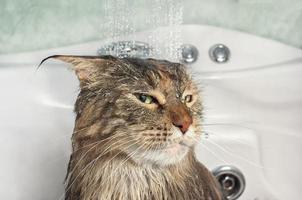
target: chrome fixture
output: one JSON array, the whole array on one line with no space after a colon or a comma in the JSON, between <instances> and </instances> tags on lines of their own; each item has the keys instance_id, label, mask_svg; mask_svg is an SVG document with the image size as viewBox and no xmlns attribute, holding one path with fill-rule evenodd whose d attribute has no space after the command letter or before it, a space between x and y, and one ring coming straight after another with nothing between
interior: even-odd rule
<instances>
[{"instance_id":1,"label":"chrome fixture","mask_svg":"<svg viewBox=\"0 0 302 200\"><path fill-rule=\"evenodd\" d=\"M245 188L245 179L241 171L237 168L233 166L222 166L215 168L212 172L213 174L216 178L221 186L222 191L224 194L227 200L235 200L239 198L239 197L243 192Z\"/></svg>"},{"instance_id":2,"label":"chrome fixture","mask_svg":"<svg viewBox=\"0 0 302 200\"><path fill-rule=\"evenodd\" d=\"M129 57L133 57L146 58L150 56L151 54L152 48L147 43L136 41L119 41L117 42L113 42L102 47L97 51L98 55L110 55L122 58Z\"/></svg>"},{"instance_id":3,"label":"chrome fixture","mask_svg":"<svg viewBox=\"0 0 302 200\"><path fill-rule=\"evenodd\" d=\"M213 46L212 46L209 51L209 55L212 60L213 61L219 63L225 63L229 60L230 56L230 51L228 47L226 45L222 44L217 44Z\"/></svg>"},{"instance_id":4,"label":"chrome fixture","mask_svg":"<svg viewBox=\"0 0 302 200\"><path fill-rule=\"evenodd\" d=\"M192 63L196 61L198 57L198 50L195 46L188 44L183 44L181 47L181 51L182 61L186 63Z\"/></svg>"}]
</instances>

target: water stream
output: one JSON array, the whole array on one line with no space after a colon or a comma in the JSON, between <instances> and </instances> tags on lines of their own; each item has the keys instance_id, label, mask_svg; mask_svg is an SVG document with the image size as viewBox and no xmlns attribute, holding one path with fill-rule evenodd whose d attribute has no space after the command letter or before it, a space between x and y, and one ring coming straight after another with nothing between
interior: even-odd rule
<instances>
[{"instance_id":1,"label":"water stream","mask_svg":"<svg viewBox=\"0 0 302 200\"><path fill-rule=\"evenodd\" d=\"M180 55L180 47L182 43L181 38L181 33L179 26L183 21L183 0L152 0L148 1L149 7L141 8L143 7L139 5L145 2L140 1L121 0L105 0L106 23L104 25L104 30L109 39L107 42L115 42L127 39L130 41L127 45L134 45L134 41L137 41L133 34L138 31L140 31L136 24L142 23L146 23L151 31L146 37L146 41L152 48L148 57L166 59L172 61L179 61ZM116 43L117 47L113 50L116 52L111 52L108 54L113 54L117 56L123 57L120 52L121 48L125 48L124 44ZM168 27L166 29L156 29L160 27ZM138 16L144 16L139 18Z\"/></svg>"}]
</instances>

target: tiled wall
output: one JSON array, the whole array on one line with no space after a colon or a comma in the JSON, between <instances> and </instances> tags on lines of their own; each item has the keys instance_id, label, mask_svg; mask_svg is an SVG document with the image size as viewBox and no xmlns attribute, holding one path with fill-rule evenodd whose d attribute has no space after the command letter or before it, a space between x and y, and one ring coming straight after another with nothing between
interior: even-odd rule
<instances>
[{"instance_id":1,"label":"tiled wall","mask_svg":"<svg viewBox=\"0 0 302 200\"><path fill-rule=\"evenodd\" d=\"M108 32L104 31L105 13L105 0L0 0L0 54L51 48L95 40L108 37ZM302 0L182 0L184 5L183 14L185 24L207 24L239 30L276 40L302 48ZM140 16L143 16L152 5L152 1L160 1L164 2L170 0L128 0L133 7L134 13L132 16L128 16L129 20L133 20L136 30L144 30L148 28ZM106 0L111 2L116 0Z\"/></svg>"}]
</instances>

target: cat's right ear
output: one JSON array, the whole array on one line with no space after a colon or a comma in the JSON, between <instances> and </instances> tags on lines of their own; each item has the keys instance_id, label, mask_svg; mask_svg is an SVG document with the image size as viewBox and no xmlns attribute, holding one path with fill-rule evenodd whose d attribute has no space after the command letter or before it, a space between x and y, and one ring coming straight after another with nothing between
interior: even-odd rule
<instances>
[{"instance_id":1,"label":"cat's right ear","mask_svg":"<svg viewBox=\"0 0 302 200\"><path fill-rule=\"evenodd\" d=\"M110 60L112 61L117 59L111 56L101 56L103 57L97 56L84 56L64 55L53 55L43 59L39 65L39 67L47 60L51 58L57 59L68 63L72 64L72 68L75 72L77 76L81 83L93 82L92 81L94 80L97 70L103 65L107 65L104 63Z\"/></svg>"}]
</instances>

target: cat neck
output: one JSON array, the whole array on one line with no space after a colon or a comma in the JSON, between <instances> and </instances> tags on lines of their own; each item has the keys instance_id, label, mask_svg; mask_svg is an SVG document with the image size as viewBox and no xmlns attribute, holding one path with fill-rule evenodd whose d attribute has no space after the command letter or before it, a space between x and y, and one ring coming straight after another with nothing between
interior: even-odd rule
<instances>
[{"instance_id":1,"label":"cat neck","mask_svg":"<svg viewBox=\"0 0 302 200\"><path fill-rule=\"evenodd\" d=\"M164 167L156 165L152 165L148 164L144 165L138 164L130 159L125 161L125 155L117 156L112 160L112 155L107 157L109 159L104 159L100 160L93 165L93 167L89 167L89 171L86 172L81 179L78 179L74 185L73 191L79 191L83 195L83 199L101 199L99 200L118 199L145 200L150 199L174 199L186 195L182 191L187 188L187 184L194 174L194 165L195 159L193 151L190 151L187 156L184 157L182 161L173 165ZM70 199L72 199L75 192L71 192ZM81 190L85 186L85 191Z\"/></svg>"},{"instance_id":2,"label":"cat neck","mask_svg":"<svg viewBox=\"0 0 302 200\"><path fill-rule=\"evenodd\" d=\"M193 168L196 161L194 151L192 148L191 150L189 150L187 154L183 159L176 163L166 166L167 165L164 166L156 164L148 163L138 163L133 160L134 159L128 158L130 159L126 159L124 158L128 156L122 153L118 152L119 156L108 156L108 159L104 159L100 161L98 167L101 169L108 169L108 171L114 171L114 169L117 173L122 172L120 173L125 173L125 169L126 169L131 173L142 173L146 175L144 176L149 176L149 174L154 174L168 176L166 175L170 173L174 176L178 173L182 175L182 176L187 175L189 171ZM114 157L114 159L111 158Z\"/></svg>"}]
</instances>

